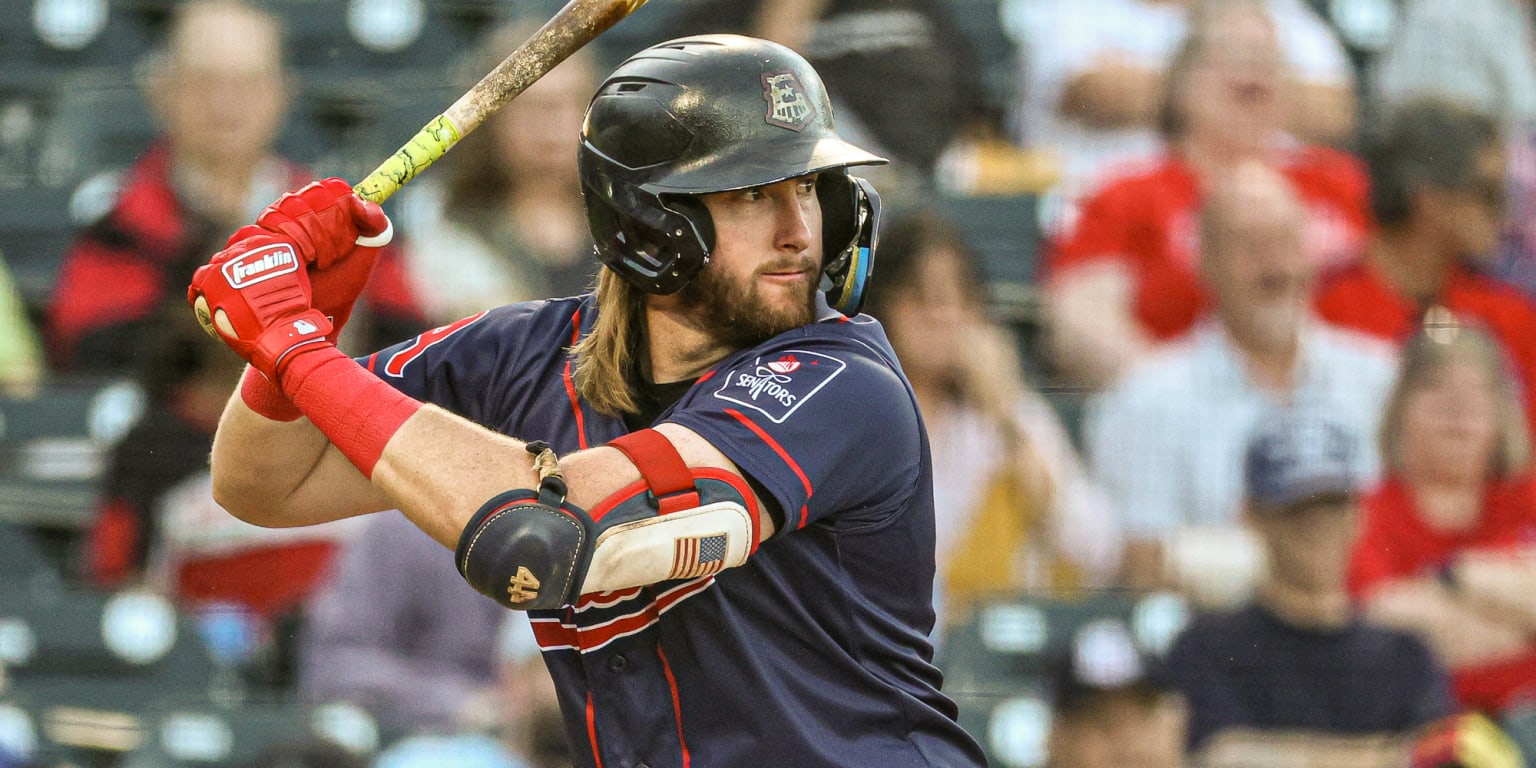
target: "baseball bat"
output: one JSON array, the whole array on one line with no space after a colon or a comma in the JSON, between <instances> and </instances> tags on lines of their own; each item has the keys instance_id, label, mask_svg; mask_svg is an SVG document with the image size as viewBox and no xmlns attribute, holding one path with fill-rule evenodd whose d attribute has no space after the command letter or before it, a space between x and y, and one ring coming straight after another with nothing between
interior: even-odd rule
<instances>
[{"instance_id":1,"label":"baseball bat","mask_svg":"<svg viewBox=\"0 0 1536 768\"><path fill-rule=\"evenodd\" d=\"M643 5L648 0L570 0L544 25L442 113L428 122L418 133L353 188L360 198L381 204L423 170L442 156L492 114L584 45Z\"/></svg>"}]
</instances>

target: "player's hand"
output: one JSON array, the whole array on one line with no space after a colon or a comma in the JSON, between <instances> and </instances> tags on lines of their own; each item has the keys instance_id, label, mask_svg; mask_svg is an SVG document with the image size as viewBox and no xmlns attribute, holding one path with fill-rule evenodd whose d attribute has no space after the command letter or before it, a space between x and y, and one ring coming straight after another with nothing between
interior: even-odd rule
<instances>
[{"instance_id":1,"label":"player's hand","mask_svg":"<svg viewBox=\"0 0 1536 768\"><path fill-rule=\"evenodd\" d=\"M283 196L257 216L256 227L236 232L236 239L253 234L250 229L263 229L282 234L293 246L308 268L314 307L331 319L333 330L330 337L333 342L350 316L353 307L367 283L381 248L392 236L392 225L380 206L357 197L348 183L340 178L328 178Z\"/></svg>"},{"instance_id":2,"label":"player's hand","mask_svg":"<svg viewBox=\"0 0 1536 768\"><path fill-rule=\"evenodd\" d=\"M195 272L187 297L204 329L230 347L275 384L284 365L298 349L307 345L329 345L326 337L333 327L325 315L312 306L308 270L299 253L285 236L257 227L247 227L237 232L228 247Z\"/></svg>"}]
</instances>

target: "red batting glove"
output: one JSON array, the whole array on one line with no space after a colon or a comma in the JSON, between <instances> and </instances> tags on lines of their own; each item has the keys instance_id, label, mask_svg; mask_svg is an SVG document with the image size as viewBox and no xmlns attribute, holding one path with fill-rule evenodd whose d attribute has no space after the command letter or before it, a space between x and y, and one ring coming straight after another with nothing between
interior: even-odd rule
<instances>
[{"instance_id":1,"label":"red batting glove","mask_svg":"<svg viewBox=\"0 0 1536 768\"><path fill-rule=\"evenodd\" d=\"M245 228L236 234L245 236L214 256L210 262L196 270L187 296L203 327L233 349L273 383L280 382L281 370L297 349L314 345L332 346L326 337L333 325L323 313L313 308L307 269L295 247L281 235L256 228Z\"/></svg>"},{"instance_id":2,"label":"red batting glove","mask_svg":"<svg viewBox=\"0 0 1536 768\"><path fill-rule=\"evenodd\" d=\"M380 206L357 197L348 183L340 178L329 178L284 195L258 215L256 226L243 229L231 240L242 239L261 229L281 233L308 267L314 307L330 318L333 328L329 338L334 342L366 284L385 238L371 247L356 244L360 236L379 240L377 236L390 232L390 222Z\"/></svg>"}]
</instances>

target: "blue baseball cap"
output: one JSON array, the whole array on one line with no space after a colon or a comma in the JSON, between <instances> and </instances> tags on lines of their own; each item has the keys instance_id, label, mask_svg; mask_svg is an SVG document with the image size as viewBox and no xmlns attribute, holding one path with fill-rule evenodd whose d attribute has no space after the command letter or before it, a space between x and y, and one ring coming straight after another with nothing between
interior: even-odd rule
<instances>
[{"instance_id":1,"label":"blue baseball cap","mask_svg":"<svg viewBox=\"0 0 1536 768\"><path fill-rule=\"evenodd\" d=\"M1248 444L1244 467L1245 490L1250 503L1269 510L1289 509L1307 504L1353 497L1358 489L1355 455L1356 437L1347 427L1322 415L1297 409L1286 409L1273 412L1262 418Z\"/></svg>"}]
</instances>

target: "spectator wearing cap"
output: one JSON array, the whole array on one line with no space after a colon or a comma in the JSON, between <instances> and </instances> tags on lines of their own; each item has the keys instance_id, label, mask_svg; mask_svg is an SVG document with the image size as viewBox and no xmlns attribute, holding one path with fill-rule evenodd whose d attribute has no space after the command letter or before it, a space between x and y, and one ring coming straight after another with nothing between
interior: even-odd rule
<instances>
[{"instance_id":1,"label":"spectator wearing cap","mask_svg":"<svg viewBox=\"0 0 1536 768\"><path fill-rule=\"evenodd\" d=\"M1364 500L1365 526L1351 561L1349 586L1371 618L1422 636L1451 670L1457 697L1463 704L1496 716L1519 703L1536 701L1536 494L1523 413L1501 350L1488 335L1468 327L1447 326L1428 329L1409 344L1401 374L1383 419L1382 442L1387 474L1383 485Z\"/></svg>"},{"instance_id":2,"label":"spectator wearing cap","mask_svg":"<svg viewBox=\"0 0 1536 768\"><path fill-rule=\"evenodd\" d=\"M1077 631L1069 652L1052 666L1054 706L1047 746L1050 768L1176 768L1181 765L1186 716L1182 702L1160 674L1156 659L1137 646L1123 622L1107 618L1089 622Z\"/></svg>"},{"instance_id":3,"label":"spectator wearing cap","mask_svg":"<svg viewBox=\"0 0 1536 768\"><path fill-rule=\"evenodd\" d=\"M1231 613L1200 616L1178 637L1167 658L1168 673L1191 707L1188 747L1196 761L1211 765L1255 764L1360 768L1404 764L1415 730L1449 714L1453 709L1446 673L1427 647L1411 633L1366 624L1353 608L1346 587L1346 568L1357 531L1359 483L1352 455L1356 440L1345 427L1320 415L1296 409L1278 409L1260 422L1245 454L1245 519L1263 543L1269 566L1252 601Z\"/></svg>"},{"instance_id":4,"label":"spectator wearing cap","mask_svg":"<svg viewBox=\"0 0 1536 768\"><path fill-rule=\"evenodd\" d=\"M1389 344L1323 324L1308 309L1317 268L1304 249L1306 210L1293 185L1280 173L1260 162L1240 165L1212 189L1203 204L1201 275L1216 304L1190 335L1132 369L1117 386L1090 401L1084 440L1091 468L1122 517L1126 546L1121 579L1134 588L1176 588L1204 602L1231 606L1245 598L1257 574L1257 548L1241 525L1241 466L1248 437L1261 414L1276 406L1303 403L1346 424L1359 443L1351 454L1359 477L1373 480L1379 464L1371 438L1395 375L1396 355Z\"/></svg>"}]
</instances>

